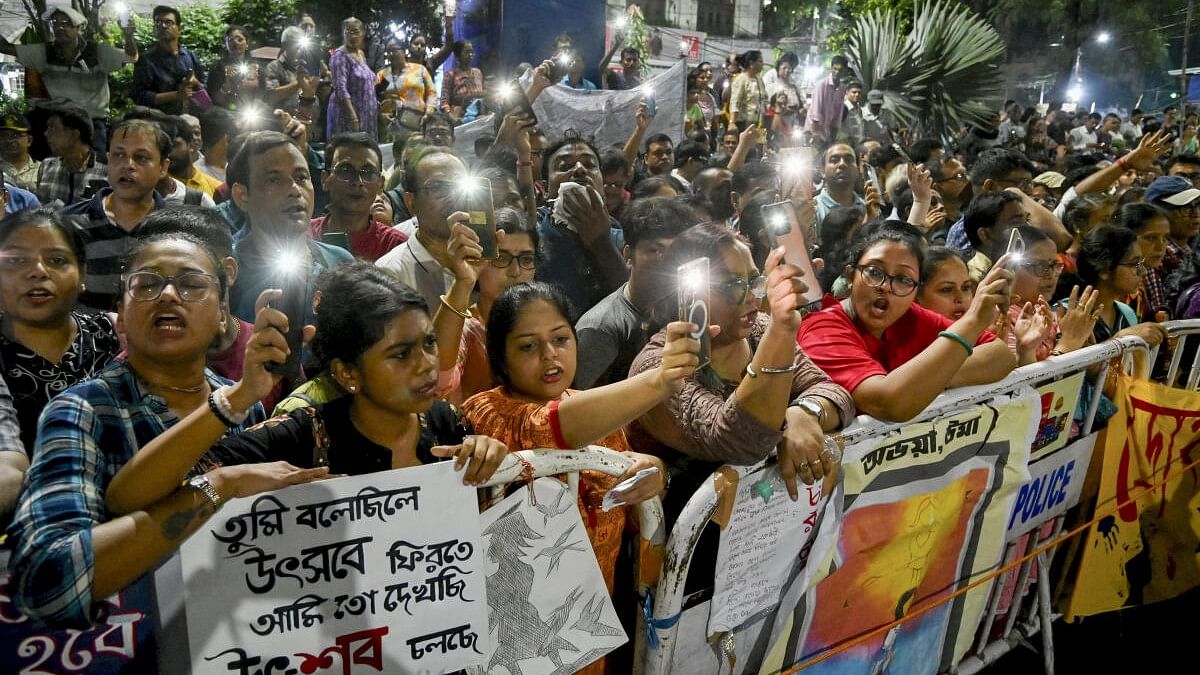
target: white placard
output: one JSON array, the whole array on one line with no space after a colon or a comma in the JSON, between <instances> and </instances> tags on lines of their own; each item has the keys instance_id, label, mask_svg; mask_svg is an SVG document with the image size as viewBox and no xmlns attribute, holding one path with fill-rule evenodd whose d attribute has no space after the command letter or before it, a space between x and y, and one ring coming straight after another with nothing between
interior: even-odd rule
<instances>
[{"instance_id":1,"label":"white placard","mask_svg":"<svg viewBox=\"0 0 1200 675\"><path fill-rule=\"evenodd\" d=\"M577 506L577 498L561 481L551 478L535 479L531 488L521 489L482 514L492 645L483 668L472 669L472 673L507 673L527 675L574 673L628 641L614 608Z\"/></svg>"},{"instance_id":2,"label":"white placard","mask_svg":"<svg viewBox=\"0 0 1200 675\"><path fill-rule=\"evenodd\" d=\"M785 578L797 563L807 556L813 534L825 504L820 481L809 487L798 481L799 499L792 502L777 468L773 466L761 471L740 477L730 521L721 533L708 631L710 635L735 629L758 612L778 603Z\"/></svg>"},{"instance_id":3,"label":"white placard","mask_svg":"<svg viewBox=\"0 0 1200 675\"><path fill-rule=\"evenodd\" d=\"M490 650L480 524L475 489L463 485L450 462L313 483L230 502L181 548L192 673L267 672L394 673L447 672L480 662Z\"/></svg>"}]
</instances>

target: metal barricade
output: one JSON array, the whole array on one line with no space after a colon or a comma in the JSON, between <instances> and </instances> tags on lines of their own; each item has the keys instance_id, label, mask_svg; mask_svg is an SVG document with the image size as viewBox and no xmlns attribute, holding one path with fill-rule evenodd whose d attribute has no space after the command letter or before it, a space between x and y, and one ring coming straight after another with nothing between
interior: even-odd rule
<instances>
[{"instance_id":1,"label":"metal barricade","mask_svg":"<svg viewBox=\"0 0 1200 675\"><path fill-rule=\"evenodd\" d=\"M1200 319L1170 321L1163 324L1168 334L1168 345L1173 344L1170 361L1164 383L1173 386L1179 386L1180 369L1189 345L1192 349L1192 356L1185 383L1181 387L1191 390L1200 390ZM1151 362L1156 362L1161 344L1151 352Z\"/></svg>"},{"instance_id":2,"label":"metal barricade","mask_svg":"<svg viewBox=\"0 0 1200 675\"><path fill-rule=\"evenodd\" d=\"M1096 382L1104 382L1112 360L1121 358L1124 372L1133 371L1134 354L1149 358L1148 345L1138 337L1124 337L1016 369L1000 382L989 385L959 388L943 393L920 414L911 420L901 423L883 422L863 415L848 429L835 437L844 446L884 436L907 425L953 415L967 408L1026 387L1058 379L1097 366ZM649 675L665 675L671 671L679 624L675 621L682 610L683 590L694 549L704 528L716 510L719 497L712 479L706 481L688 501L668 538L664 558L665 564L657 586L651 617L665 626L657 631L658 649L639 649L645 656L643 671ZM959 664L958 673L973 673L1008 652L1017 641L1009 639L1019 627L1026 638L1040 631L1049 639L1049 622L1054 619L1049 610L1049 589L1046 575L1054 550L1042 555L1036 578L1037 595L1044 596L1031 622L1018 627L1014 623L1021 610L1021 595L1014 597L1003 636L993 643L981 645L976 656L969 657ZM1090 434L1099 404L1102 387L1096 385L1087 406L1081 435ZM1023 583L1030 573L1030 562L1013 571ZM989 611L983 619L989 627L995 619L995 602L989 602ZM1046 642L1047 672L1053 672L1052 644ZM1000 575L993 585L994 593L1002 587L1007 575ZM1063 528L1060 517L1052 530L1057 533ZM646 637L639 631L639 641Z\"/></svg>"}]
</instances>

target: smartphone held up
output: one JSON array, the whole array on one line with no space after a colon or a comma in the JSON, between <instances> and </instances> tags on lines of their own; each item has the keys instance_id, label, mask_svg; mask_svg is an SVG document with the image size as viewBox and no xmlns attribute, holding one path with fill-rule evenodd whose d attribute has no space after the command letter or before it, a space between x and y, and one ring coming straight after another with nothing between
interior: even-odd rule
<instances>
[{"instance_id":1,"label":"smartphone held up","mask_svg":"<svg viewBox=\"0 0 1200 675\"><path fill-rule=\"evenodd\" d=\"M701 257L679 266L677 270L679 320L693 324L697 328L689 336L700 343L698 368L705 368L711 361L711 336L708 329L710 324L709 312L710 266L708 257Z\"/></svg>"},{"instance_id":2,"label":"smartphone held up","mask_svg":"<svg viewBox=\"0 0 1200 675\"><path fill-rule=\"evenodd\" d=\"M800 268L804 275L803 281L807 288L802 297L806 305L814 305L821 300L822 290L811 259L810 246L800 225L798 213L795 205L790 199L762 206L762 219L772 247L784 246L784 262Z\"/></svg>"},{"instance_id":3,"label":"smartphone held up","mask_svg":"<svg viewBox=\"0 0 1200 675\"><path fill-rule=\"evenodd\" d=\"M272 302L271 306L285 314L288 320L288 330L285 336L290 355L284 363L273 363L268 366L268 370L292 381L297 381L300 375L303 344L303 330L306 318L307 302L308 267L306 252L280 248L274 263L275 287L282 289L282 297Z\"/></svg>"},{"instance_id":4,"label":"smartphone held up","mask_svg":"<svg viewBox=\"0 0 1200 675\"><path fill-rule=\"evenodd\" d=\"M484 259L495 259L498 254L498 243L490 180L481 177L469 176L462 186L462 196L459 209L469 215L467 226L478 236Z\"/></svg>"}]
</instances>

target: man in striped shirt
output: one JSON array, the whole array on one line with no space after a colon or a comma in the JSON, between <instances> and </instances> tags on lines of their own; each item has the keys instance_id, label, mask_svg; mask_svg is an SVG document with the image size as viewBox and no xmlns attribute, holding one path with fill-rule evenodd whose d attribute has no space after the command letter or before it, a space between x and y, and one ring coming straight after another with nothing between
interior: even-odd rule
<instances>
[{"instance_id":1,"label":"man in striped shirt","mask_svg":"<svg viewBox=\"0 0 1200 675\"><path fill-rule=\"evenodd\" d=\"M81 226L87 233L85 290L80 299L83 304L99 310L112 311L120 292L121 262L135 242L135 234L140 224L149 213L166 205L155 191L155 186L167 173L171 140L157 124L146 120L125 120L114 128L108 152L107 174L109 186L100 190L89 200L68 207L62 213L79 217Z\"/></svg>"}]
</instances>

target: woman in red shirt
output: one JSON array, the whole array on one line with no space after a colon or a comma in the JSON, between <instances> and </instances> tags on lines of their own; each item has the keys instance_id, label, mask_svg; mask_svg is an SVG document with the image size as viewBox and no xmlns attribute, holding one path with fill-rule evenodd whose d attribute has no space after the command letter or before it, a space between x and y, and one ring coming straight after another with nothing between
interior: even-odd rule
<instances>
[{"instance_id":1,"label":"woman in red shirt","mask_svg":"<svg viewBox=\"0 0 1200 675\"><path fill-rule=\"evenodd\" d=\"M908 224L891 221L868 233L852 247L850 260L855 261L846 271L851 280L849 297L839 302L827 295L825 309L804 318L797 337L806 355L835 381L850 391L858 411L886 421L905 421L916 416L946 388L989 383L1002 379L1015 367L1015 359L1004 343L986 329L995 321L999 311L1008 304L1012 273L1005 268L1006 258L1001 258L980 284L966 314L955 322L915 304L924 251L920 231Z\"/></svg>"}]
</instances>

